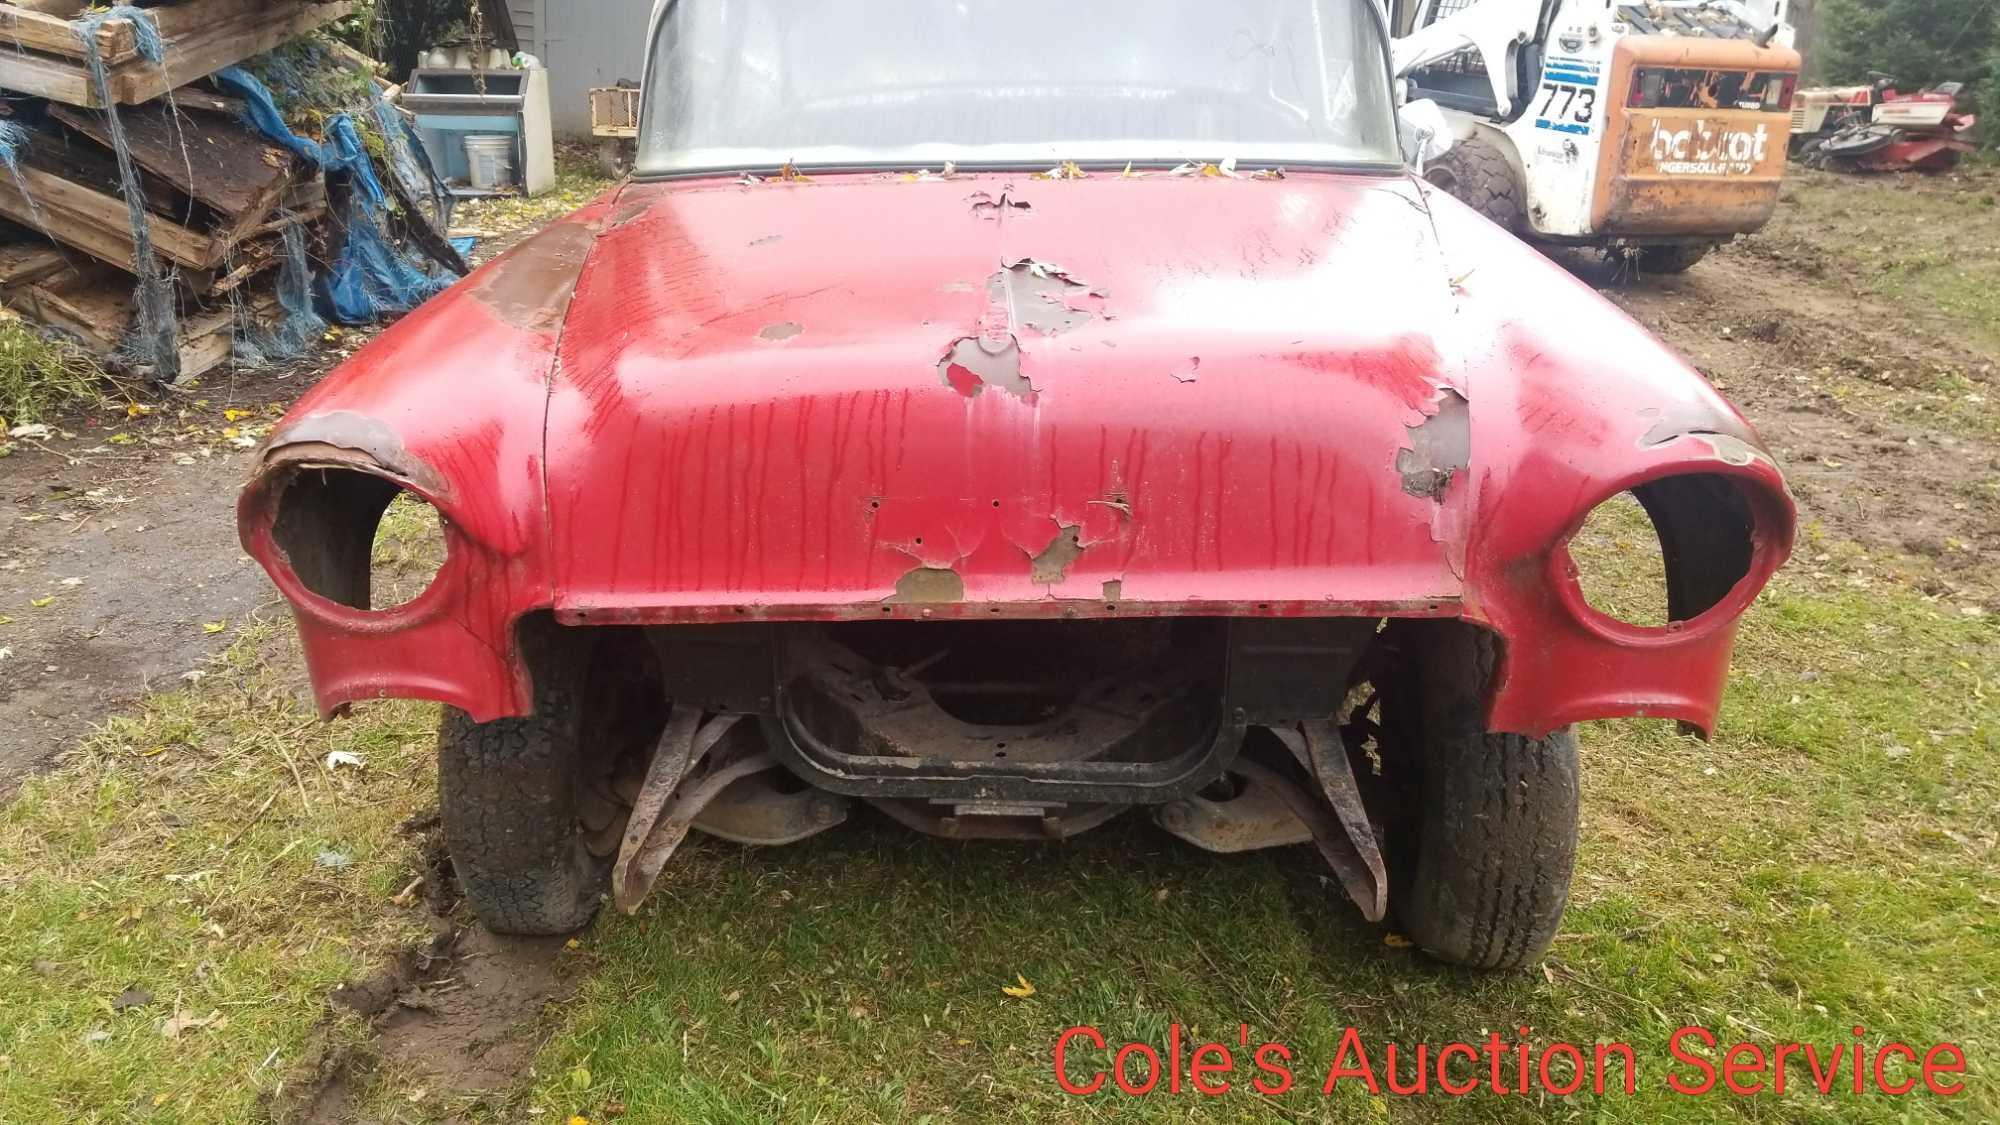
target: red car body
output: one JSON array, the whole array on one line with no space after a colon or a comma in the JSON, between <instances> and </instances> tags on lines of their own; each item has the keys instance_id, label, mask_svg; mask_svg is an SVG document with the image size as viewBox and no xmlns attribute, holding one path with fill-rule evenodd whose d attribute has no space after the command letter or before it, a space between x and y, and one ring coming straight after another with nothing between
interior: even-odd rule
<instances>
[{"instance_id":1,"label":"red car body","mask_svg":"<svg viewBox=\"0 0 2000 1125\"><path fill-rule=\"evenodd\" d=\"M1163 615L1461 617L1499 633L1504 655L1488 706L1488 727L1534 735L1583 719L1642 715L1713 724L1738 617L1791 548L1794 512L1781 475L1744 420L1689 366L1562 269L1408 175L1127 176L1104 171L1077 181L1009 175L823 175L810 182L698 179L626 184L523 242L382 334L297 404L275 431L241 503L242 540L294 605L321 709L379 697L438 699L481 721L529 712L533 696L513 627L541 609L570 625L906 618L1076 618ZM1733 481L1751 518L1748 552L1702 611L1658 629L1623 624L1585 603L1565 543L1596 505L1638 484L1688 472ZM449 556L432 587L403 607L368 611L313 592L273 531L286 481L315 467L361 467L423 496L445 517Z\"/></svg>"}]
</instances>

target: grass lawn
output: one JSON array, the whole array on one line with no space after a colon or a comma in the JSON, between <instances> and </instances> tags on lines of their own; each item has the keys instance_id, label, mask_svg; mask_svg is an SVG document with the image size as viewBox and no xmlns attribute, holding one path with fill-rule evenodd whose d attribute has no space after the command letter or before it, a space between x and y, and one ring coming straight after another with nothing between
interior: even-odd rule
<instances>
[{"instance_id":1,"label":"grass lawn","mask_svg":"<svg viewBox=\"0 0 2000 1125\"><path fill-rule=\"evenodd\" d=\"M1657 723L1592 724L1587 731L1584 844L1567 931L1540 971L1490 977L1443 969L1358 919L1306 849L1217 858L1181 845L1134 816L1065 846L948 845L866 816L809 844L771 851L694 841L636 918L606 914L563 959L576 995L542 1016L548 1040L522 1088L474 1107L424 1095L414 1077L382 1072L363 1085L361 1108L383 1120L606 1120L975 1120L1247 1118L1524 1119L1548 1115L1623 1120L1992 1118L2000 954L2000 875L1995 863L2000 751L2000 626L1901 590L1857 553L1833 549L1785 573L1747 619L1720 737L1706 746ZM366 1050L365 1030L325 997L425 935L420 909L392 903L422 868L415 841L397 825L433 804L429 706L380 704L329 728L313 722L283 623L252 628L208 676L110 724L57 771L28 784L0 817L0 1120L236 1120L258 1108L326 1043ZM1666 1091L1667 1037L1683 1024L1710 1028L1722 1041L1846 1043L1859 1023L1871 1043L1956 1041L1968 1056L1967 1092L1950 1101L1799 1094L1689 1100ZM1318 1089L1348 1024L1375 1046L1505 1038L1629 1043L1638 1061L1636 1097L1370 1097L1351 1079L1325 1100ZM1051 1044L1066 1026L1093 1024L1112 1042L1165 1043L1172 1023L1240 1052L1239 1088L1254 1076L1238 1036L1288 1045L1297 1087L1280 1097L1065 1096L1049 1073ZM1581 553L1586 570L1645 572L1627 512ZM1083 1050L1079 1081L1102 1066L1106 1052ZM420 568L419 554L390 543L383 556ZM360 756L362 767L326 763L336 749ZM422 535L421 518L392 521L399 534Z\"/></svg>"}]
</instances>

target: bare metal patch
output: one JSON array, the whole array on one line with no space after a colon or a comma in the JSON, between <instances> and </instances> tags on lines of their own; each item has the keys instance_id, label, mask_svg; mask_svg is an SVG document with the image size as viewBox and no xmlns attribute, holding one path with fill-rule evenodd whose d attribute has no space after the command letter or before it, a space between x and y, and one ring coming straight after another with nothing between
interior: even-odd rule
<instances>
[{"instance_id":1,"label":"bare metal patch","mask_svg":"<svg viewBox=\"0 0 2000 1125\"><path fill-rule=\"evenodd\" d=\"M1070 276L1060 266L1022 258L992 274L986 282L986 299L977 335L958 338L949 345L937 365L942 380L968 398L977 396L988 385L994 385L1032 403L1037 390L1023 368L1019 333L1024 330L1051 336L1074 330L1095 318L1106 293ZM946 292L970 291L970 287L956 281L943 287Z\"/></svg>"},{"instance_id":2,"label":"bare metal patch","mask_svg":"<svg viewBox=\"0 0 2000 1125\"><path fill-rule=\"evenodd\" d=\"M975 192L968 198L973 214L979 217L996 221L1011 213L1024 214L1032 210L1031 204L1026 201L1013 198L1010 192L1004 189L997 198L986 191Z\"/></svg>"},{"instance_id":3,"label":"bare metal patch","mask_svg":"<svg viewBox=\"0 0 2000 1125\"><path fill-rule=\"evenodd\" d=\"M551 331L559 325L567 310L576 282L598 232L592 224L561 220L529 238L477 277L468 290L470 296L494 309L506 323L537 332Z\"/></svg>"},{"instance_id":4,"label":"bare metal patch","mask_svg":"<svg viewBox=\"0 0 2000 1125\"><path fill-rule=\"evenodd\" d=\"M1047 335L1056 335L1074 330L1094 318L1091 303L1102 300L1103 293L1069 274L1058 265L1022 258L989 278L989 296L997 302L1004 302L1014 322L1021 327Z\"/></svg>"},{"instance_id":5,"label":"bare metal patch","mask_svg":"<svg viewBox=\"0 0 2000 1125\"><path fill-rule=\"evenodd\" d=\"M1034 389L1030 381L1021 371L1019 343L1010 334L996 344L984 336L957 339L939 362L938 369L945 382L967 398L976 397L989 384L1025 400L1033 400Z\"/></svg>"},{"instance_id":6,"label":"bare metal patch","mask_svg":"<svg viewBox=\"0 0 2000 1125\"><path fill-rule=\"evenodd\" d=\"M1409 427L1410 445L1398 451L1396 465L1405 493L1435 501L1441 499L1453 476L1469 467L1469 412L1467 400L1455 390L1442 387L1435 412L1417 425Z\"/></svg>"},{"instance_id":7,"label":"bare metal patch","mask_svg":"<svg viewBox=\"0 0 2000 1125\"><path fill-rule=\"evenodd\" d=\"M1101 594L1104 601L1109 602L1116 602L1122 597L1122 580L1113 579L1105 581L1102 585Z\"/></svg>"},{"instance_id":8,"label":"bare metal patch","mask_svg":"<svg viewBox=\"0 0 2000 1125\"><path fill-rule=\"evenodd\" d=\"M896 583L895 593L886 600L891 603L941 603L962 601L965 597L964 580L957 571L946 567L919 566L905 573Z\"/></svg>"},{"instance_id":9,"label":"bare metal patch","mask_svg":"<svg viewBox=\"0 0 2000 1125\"><path fill-rule=\"evenodd\" d=\"M765 326L758 334L759 338L768 341L781 341L790 339L800 334L803 330L803 326L796 322L786 321Z\"/></svg>"},{"instance_id":10,"label":"bare metal patch","mask_svg":"<svg viewBox=\"0 0 2000 1125\"><path fill-rule=\"evenodd\" d=\"M1065 580L1070 567L1086 550L1080 541L1080 525L1059 525L1056 535L1042 551L1031 558L1031 580L1038 585L1054 585Z\"/></svg>"}]
</instances>

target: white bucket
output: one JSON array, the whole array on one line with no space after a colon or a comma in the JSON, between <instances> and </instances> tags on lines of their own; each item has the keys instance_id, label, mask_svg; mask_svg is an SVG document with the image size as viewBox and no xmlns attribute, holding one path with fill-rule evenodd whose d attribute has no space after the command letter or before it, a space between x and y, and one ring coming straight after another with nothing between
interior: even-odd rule
<instances>
[{"instance_id":1,"label":"white bucket","mask_svg":"<svg viewBox=\"0 0 2000 1125\"><path fill-rule=\"evenodd\" d=\"M464 137L471 186L478 190L497 190L514 184L514 137L504 134L475 134Z\"/></svg>"}]
</instances>

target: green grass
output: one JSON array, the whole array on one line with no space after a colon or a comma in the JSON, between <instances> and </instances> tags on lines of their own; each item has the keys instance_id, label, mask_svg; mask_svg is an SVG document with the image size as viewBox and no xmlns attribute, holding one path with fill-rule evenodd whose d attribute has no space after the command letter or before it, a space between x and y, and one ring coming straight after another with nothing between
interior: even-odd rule
<instances>
[{"instance_id":1,"label":"green grass","mask_svg":"<svg viewBox=\"0 0 2000 1125\"><path fill-rule=\"evenodd\" d=\"M1822 569L1789 571L1747 617L1719 736L1706 746L1657 723L1589 724L1582 851L1566 933L1537 971L1491 976L1442 968L1360 920L1305 848L1225 858L1195 852L1133 816L1065 845L955 845L912 834L869 814L804 846L756 851L699 839L687 846L637 917L606 914L564 959L579 991L551 1017L536 1071L483 1109L414 1092L430 1079L395 1068L364 1079L362 1107L388 1120L427 1121L457 1111L496 1121L622 1118L627 1121L1248 1119L1527 1120L1546 1116L1619 1120L1983 1120L1998 1113L1992 1058L2000 953L1998 624L1891 586L1855 587L1867 558L1836 546ZM364 1030L326 1003L327 990L422 937L421 910L390 905L421 863L398 822L432 804L431 707L392 703L324 728L304 708L285 629L255 626L203 680L110 724L58 771L28 784L0 818L0 1120L240 1120L323 1042L366 1048ZM1685 1099L1665 1090L1667 1036L1686 1023L1757 1042L1845 1043L1861 1023L1874 1041L1959 1042L1972 1062L1967 1093L1952 1101L1809 1096ZM1375 1045L1472 1041L1527 1025L1532 1041L1629 1042L1639 1061L1637 1097L1369 1097L1350 1080L1327 1103L1317 1092L1348 1024ZM1069 1097L1053 1083L1048 1053L1063 1028L1090 1023L1112 1042L1162 1043L1175 1022L1197 1041L1277 1040L1292 1049L1298 1088L1283 1097ZM1635 512L1620 511L1577 554L1585 570L1648 569ZM392 574L423 566L421 510L393 513L378 558ZM169 1040L160 1025L175 1012L228 1019ZM322 768L330 749L360 753L365 770ZM119 1013L113 1001L129 987L150 992L151 1004ZM1024 999L1002 993L1021 976L1036 989Z\"/></svg>"},{"instance_id":2,"label":"green grass","mask_svg":"<svg viewBox=\"0 0 2000 1125\"><path fill-rule=\"evenodd\" d=\"M286 622L253 627L197 685L152 697L134 717L112 720L53 773L27 783L0 814L0 1121L119 1121L206 1122L243 1120L325 1037L336 1045L365 1042L359 1023L333 1019L326 998L331 987L379 968L387 954L425 935L420 912L393 908L389 902L420 870L415 844L396 825L434 802L430 707L402 704L372 708L364 721L324 727L300 701L297 657L270 662L263 653L285 647ZM334 749L358 754L365 766L326 770L321 761ZM176 1015L219 1021L169 1037L164 1025ZM148 993L149 1002L121 1009L116 1001L130 989Z\"/></svg>"},{"instance_id":3,"label":"green grass","mask_svg":"<svg viewBox=\"0 0 2000 1125\"><path fill-rule=\"evenodd\" d=\"M1788 177L1786 193L1793 206L1782 208L1769 233L1804 237L1819 251L1845 264L1871 291L1917 314L1942 315L1989 349L2000 348L2000 226L2000 177L1989 168L1968 169L1951 178L1842 176L1830 173L1795 173ZM1790 219L1806 224L1793 232Z\"/></svg>"},{"instance_id":4,"label":"green grass","mask_svg":"<svg viewBox=\"0 0 2000 1125\"><path fill-rule=\"evenodd\" d=\"M71 343L43 335L19 320L0 319L0 446L6 445L6 429L23 423L44 420L71 409L103 403L108 385L102 371L86 353Z\"/></svg>"},{"instance_id":5,"label":"green grass","mask_svg":"<svg viewBox=\"0 0 2000 1125\"><path fill-rule=\"evenodd\" d=\"M1369 1099L1345 1090L1335 1102L1349 1119L1706 1119L1738 1113L1769 1119L1987 1118L2000 1111L1992 1085L1995 983L2000 981L2000 882L1994 867L1996 781L1995 628L1902 594L1817 593L1789 583L1758 605L1745 630L1720 737L1707 746L1653 723L1589 724L1583 849L1570 920L1544 971L1487 977L1441 968L1361 923L1304 849L1229 858L1196 854L1133 818L1064 846L957 846L912 836L869 819L801 847L757 852L704 841L679 859L638 918L606 918L589 937L583 988L553 1030L532 1104L549 1112L595 1116L617 1101L637 1120L1087 1120L1102 1117L1257 1119L1272 1108L1257 1096L1070 1099L1052 1082L1048 1052L1062 1028L1087 1022L1113 1039L1162 1043L1173 1021L1233 1044L1239 1023L1294 1048L1304 1088L1276 1101L1300 1120L1329 1112L1317 1090L1347 1024L1375 1043L1472 1040L1527 1024L1537 1040L1630 1042L1640 1062L1638 1096L1534 1103L1518 1097ZM1667 1036L1686 1023L1750 1041L1847 1042L1857 1022L1877 1037L1961 1043L1975 1070L1959 1100L1679 1098L1664 1090ZM1037 988L1026 1000L1001 993L1020 973Z\"/></svg>"}]
</instances>

